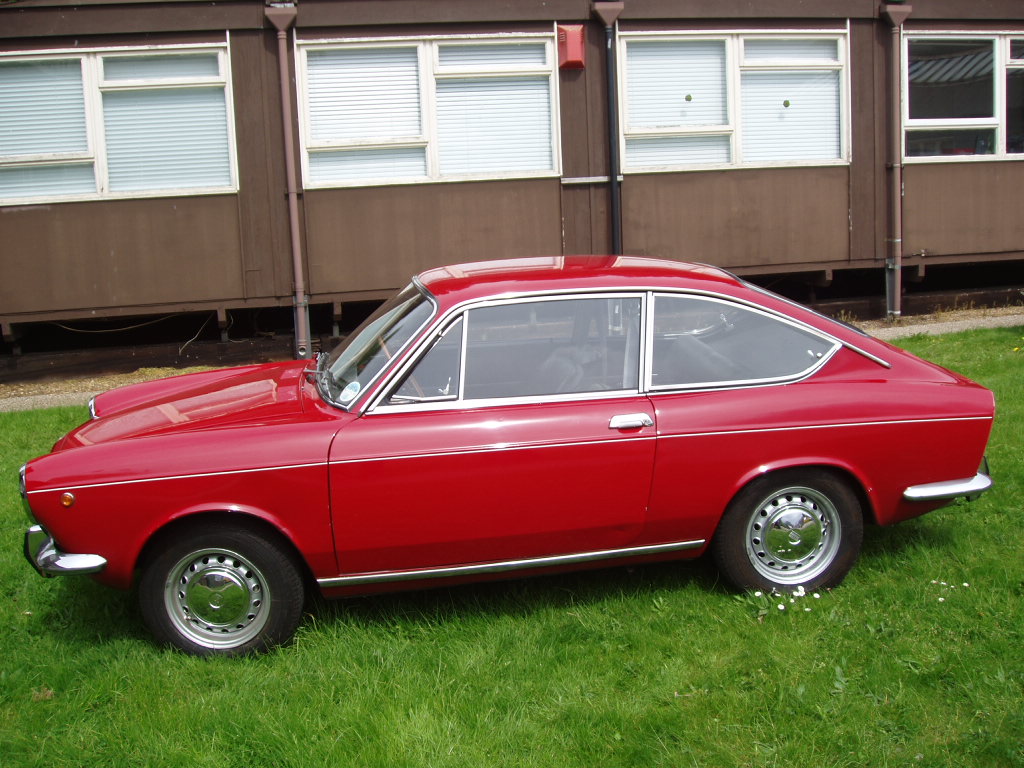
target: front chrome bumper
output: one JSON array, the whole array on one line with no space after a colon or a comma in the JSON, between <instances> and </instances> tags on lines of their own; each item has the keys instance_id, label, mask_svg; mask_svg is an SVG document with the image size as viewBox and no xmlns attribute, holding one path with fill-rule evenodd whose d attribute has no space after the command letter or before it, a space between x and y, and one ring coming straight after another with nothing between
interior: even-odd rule
<instances>
[{"instance_id":1,"label":"front chrome bumper","mask_svg":"<svg viewBox=\"0 0 1024 768\"><path fill-rule=\"evenodd\" d=\"M39 574L48 577L60 574L89 574L101 571L107 564L106 559L98 555L88 554L71 554L58 551L52 538L41 525L33 525L26 531L24 543L24 553L29 562Z\"/></svg>"},{"instance_id":2,"label":"front chrome bumper","mask_svg":"<svg viewBox=\"0 0 1024 768\"><path fill-rule=\"evenodd\" d=\"M965 497L971 501L992 487L992 481L988 474L979 471L973 478L924 484L910 487L904 491L903 498L908 501L946 501L961 497Z\"/></svg>"}]
</instances>

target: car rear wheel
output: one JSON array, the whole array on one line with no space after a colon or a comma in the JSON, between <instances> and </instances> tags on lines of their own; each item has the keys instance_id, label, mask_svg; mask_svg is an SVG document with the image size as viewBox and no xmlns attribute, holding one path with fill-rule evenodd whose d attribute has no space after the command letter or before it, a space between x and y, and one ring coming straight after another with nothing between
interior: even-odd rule
<instances>
[{"instance_id":1,"label":"car rear wheel","mask_svg":"<svg viewBox=\"0 0 1024 768\"><path fill-rule=\"evenodd\" d=\"M712 543L712 554L722 574L740 590L783 590L801 586L808 589L828 588L839 584L857 560L863 536L863 516L859 500L846 482L830 472L814 469L781 471L758 479L741 491L727 508Z\"/></svg>"},{"instance_id":2,"label":"car rear wheel","mask_svg":"<svg viewBox=\"0 0 1024 768\"><path fill-rule=\"evenodd\" d=\"M240 655L262 651L291 639L300 620L304 597L304 586L298 566L291 554L259 533L222 524L210 524L188 530L164 542L156 549L150 562L143 564L139 592L142 615L157 640L196 655Z\"/></svg>"}]
</instances>

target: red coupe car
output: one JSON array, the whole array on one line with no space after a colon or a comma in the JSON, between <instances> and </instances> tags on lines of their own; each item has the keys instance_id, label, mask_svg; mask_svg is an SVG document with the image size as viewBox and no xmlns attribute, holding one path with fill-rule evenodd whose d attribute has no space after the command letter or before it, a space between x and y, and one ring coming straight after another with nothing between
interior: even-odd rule
<instances>
[{"instance_id":1,"label":"red coupe car","mask_svg":"<svg viewBox=\"0 0 1024 768\"><path fill-rule=\"evenodd\" d=\"M190 374L114 390L94 398L91 418L21 470L21 490L33 523L25 535L25 555L41 574L88 573L116 588L137 584L144 619L157 639L198 655L255 652L290 639L300 620L305 594L313 587L332 597L577 568L698 556L708 550L725 578L740 590L816 589L838 585L857 559L865 523L888 525L985 491L991 484L983 461L994 413L993 393L969 380L709 266L627 257L552 257L448 266L419 274L333 351L317 359Z\"/></svg>"}]
</instances>

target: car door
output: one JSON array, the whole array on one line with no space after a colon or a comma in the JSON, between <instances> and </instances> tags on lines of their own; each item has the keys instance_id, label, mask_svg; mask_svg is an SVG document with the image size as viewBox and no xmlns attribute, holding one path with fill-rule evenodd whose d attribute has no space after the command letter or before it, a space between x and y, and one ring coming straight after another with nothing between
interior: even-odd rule
<instances>
[{"instance_id":1,"label":"car door","mask_svg":"<svg viewBox=\"0 0 1024 768\"><path fill-rule=\"evenodd\" d=\"M332 448L329 464L334 535L342 574L409 571L439 567L553 557L628 547L642 528L650 487L656 432L650 401L639 392L642 297L636 294L501 301L473 307L450 319L359 419L340 432Z\"/></svg>"}]
</instances>

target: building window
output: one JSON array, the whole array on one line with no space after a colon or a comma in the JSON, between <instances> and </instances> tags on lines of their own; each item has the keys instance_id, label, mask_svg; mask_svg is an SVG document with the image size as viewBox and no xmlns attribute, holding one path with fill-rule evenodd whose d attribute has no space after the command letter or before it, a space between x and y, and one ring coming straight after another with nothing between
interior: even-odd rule
<instances>
[{"instance_id":1,"label":"building window","mask_svg":"<svg viewBox=\"0 0 1024 768\"><path fill-rule=\"evenodd\" d=\"M35 202L232 191L236 189L232 130L228 93L226 48L128 50L36 56L0 57L0 202Z\"/></svg>"},{"instance_id":2,"label":"building window","mask_svg":"<svg viewBox=\"0 0 1024 768\"><path fill-rule=\"evenodd\" d=\"M623 146L624 166L627 171L679 170L687 168L786 165L814 165L845 162L845 83L846 39L840 35L658 35L623 33L622 38Z\"/></svg>"},{"instance_id":3,"label":"building window","mask_svg":"<svg viewBox=\"0 0 1024 768\"><path fill-rule=\"evenodd\" d=\"M300 47L300 57L305 181L308 188L488 178L514 178L557 175L558 169L554 65L551 39L503 37L496 39L423 40L349 44L311 44Z\"/></svg>"},{"instance_id":4,"label":"building window","mask_svg":"<svg viewBox=\"0 0 1024 768\"><path fill-rule=\"evenodd\" d=\"M962 158L985 156L991 159L1024 153L1024 38L988 35L964 37L913 36L907 39L905 46L905 154L908 158L925 157Z\"/></svg>"}]
</instances>

